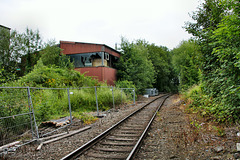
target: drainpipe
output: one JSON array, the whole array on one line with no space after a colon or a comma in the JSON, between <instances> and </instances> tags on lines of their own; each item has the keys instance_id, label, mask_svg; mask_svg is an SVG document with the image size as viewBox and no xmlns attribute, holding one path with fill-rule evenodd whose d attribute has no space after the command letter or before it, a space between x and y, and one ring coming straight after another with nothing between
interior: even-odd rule
<instances>
[{"instance_id":1,"label":"drainpipe","mask_svg":"<svg viewBox=\"0 0 240 160\"><path fill-rule=\"evenodd\" d=\"M102 66L104 66L104 52L102 52Z\"/></svg>"},{"instance_id":2,"label":"drainpipe","mask_svg":"<svg viewBox=\"0 0 240 160\"><path fill-rule=\"evenodd\" d=\"M104 66L104 58L105 46L102 46L101 50L102 52L102 66Z\"/></svg>"}]
</instances>

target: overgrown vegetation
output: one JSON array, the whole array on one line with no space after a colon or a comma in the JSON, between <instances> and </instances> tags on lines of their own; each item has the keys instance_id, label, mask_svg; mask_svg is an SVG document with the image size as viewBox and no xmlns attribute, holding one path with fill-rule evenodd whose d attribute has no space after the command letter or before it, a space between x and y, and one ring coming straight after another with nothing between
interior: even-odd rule
<instances>
[{"instance_id":1,"label":"overgrown vegetation","mask_svg":"<svg viewBox=\"0 0 240 160\"><path fill-rule=\"evenodd\" d=\"M172 63L175 71L178 75L179 79L179 90L182 91L183 91L189 88L189 86L191 86L200 82L201 71L199 67L200 67L201 55L198 48L199 47L193 39L186 41L182 41L179 46L175 48L171 51L172 55Z\"/></svg>"},{"instance_id":2,"label":"overgrown vegetation","mask_svg":"<svg viewBox=\"0 0 240 160\"><path fill-rule=\"evenodd\" d=\"M36 86L41 87L59 88L64 87L76 87L89 86L100 85L97 80L92 79L91 77L87 77L74 70L69 69L64 67L62 68L52 65L47 66L43 64L42 59L40 59L36 65L34 67L33 71L28 74L25 76L21 77L18 81L14 82L15 84L34 87Z\"/></svg>"},{"instance_id":3,"label":"overgrown vegetation","mask_svg":"<svg viewBox=\"0 0 240 160\"><path fill-rule=\"evenodd\" d=\"M239 107L240 97L240 67L239 62L240 40L239 1L235 0L226 1L222 0L206 0L193 15L192 17L195 22L186 24L186 30L194 36L198 42L202 57L200 63L202 83L198 91L194 91L189 97L194 100L191 105L196 107L203 113L209 114L215 117L217 121L222 122L229 121L227 122L239 121L239 115L240 111Z\"/></svg>"},{"instance_id":4,"label":"overgrown vegetation","mask_svg":"<svg viewBox=\"0 0 240 160\"><path fill-rule=\"evenodd\" d=\"M33 99L33 103L38 122L45 121L50 119L54 119L54 117L62 117L68 115L69 117L68 95L66 90L60 90L39 89L32 91ZM76 114L81 114L87 112L96 111L96 105L95 88L85 88L79 89L70 89L71 94L70 97L71 110ZM113 104L112 91L108 88L102 88L98 87L97 92L98 104L99 110L104 111L112 108ZM125 93L122 94L120 90L114 88L114 101L115 105L119 105L123 102L124 103L132 99L132 97L128 99Z\"/></svg>"},{"instance_id":5,"label":"overgrown vegetation","mask_svg":"<svg viewBox=\"0 0 240 160\"><path fill-rule=\"evenodd\" d=\"M67 87L76 89L71 89L72 94L70 98L71 98L71 107L73 111L83 112L96 110L95 88L91 88L96 85L101 87L97 89L99 110L107 110L113 107L112 97L112 93L111 88L107 87L105 83L100 83L96 80L85 76L74 70L70 70L66 68L59 68L55 66L47 66L43 65L41 58L37 64L31 72L25 76L16 81L5 84L3 86L24 86L54 88L65 88ZM36 110L36 115L39 121L49 120L52 116L65 114L68 110L68 97L67 90L35 89L32 93L33 104ZM132 101L132 96L128 97L126 93L116 88L114 90L114 100L116 105L127 102L130 98ZM3 103L1 104L3 105L10 102L15 103L13 108L19 108L16 106L19 102L20 108L21 104L21 100L11 97L13 96L8 97L8 89L4 89L1 93L3 98L5 99L1 99ZM15 91L11 89L10 91L14 92L10 94L16 94L16 97L22 95L22 90L15 89ZM80 87L85 87L90 85L90 88L80 89ZM24 104L26 105L26 97L22 99L25 100ZM25 91L25 97L27 92Z\"/></svg>"}]
</instances>

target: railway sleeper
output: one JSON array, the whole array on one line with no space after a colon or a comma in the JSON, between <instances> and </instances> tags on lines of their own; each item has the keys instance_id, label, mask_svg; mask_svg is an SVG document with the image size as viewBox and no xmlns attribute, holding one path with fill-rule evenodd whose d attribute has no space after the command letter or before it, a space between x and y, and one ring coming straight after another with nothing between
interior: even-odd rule
<instances>
[{"instance_id":1,"label":"railway sleeper","mask_svg":"<svg viewBox=\"0 0 240 160\"><path fill-rule=\"evenodd\" d=\"M128 157L126 155L112 154L109 155L107 154L91 153L90 153L88 154L87 155L87 156L96 158L109 159L113 159L124 160Z\"/></svg>"},{"instance_id":2,"label":"railway sleeper","mask_svg":"<svg viewBox=\"0 0 240 160\"><path fill-rule=\"evenodd\" d=\"M102 148L98 147L95 147L94 150L102 151L107 152L130 152L132 149L132 147L122 147L122 145L120 149L119 147L117 148L112 148L114 147L109 148L105 148L101 147Z\"/></svg>"},{"instance_id":3,"label":"railway sleeper","mask_svg":"<svg viewBox=\"0 0 240 160\"><path fill-rule=\"evenodd\" d=\"M151 104L150 103L152 102L145 104L145 109L141 108L142 113L138 112L133 112L136 113L134 117L131 117L127 119L125 118L115 125L113 129L111 128L112 133L108 133L109 135L105 137L107 139L102 139L102 135L107 133L105 133L105 132L97 137L101 137L102 140L98 141L98 144L95 144L95 146L84 153L83 158L92 159L125 159L127 158L129 153L134 151L137 149L134 147L136 144L137 138L139 138L143 131L143 129L139 129L143 127L145 128L148 124L149 120L151 119L149 114L154 110L151 109L155 106L155 102ZM73 152L72 153L73 157L76 152L81 150L84 147L82 147L77 150ZM93 139L88 143L92 143L94 140L96 141L97 139ZM116 125L121 124L123 125L119 126L116 126ZM163 101L162 100L161 105L165 102ZM133 126L137 126L135 130ZM123 123L123 120L127 120ZM135 149L132 151L133 147ZM107 130L108 132L111 130ZM71 156L67 156L65 157L69 157ZM64 160L66 159L64 156Z\"/></svg>"},{"instance_id":4,"label":"railway sleeper","mask_svg":"<svg viewBox=\"0 0 240 160\"><path fill-rule=\"evenodd\" d=\"M141 126L148 124L146 123L150 120L148 119L138 119L138 121L136 120L130 120L127 122L131 124L128 125L143 125Z\"/></svg>"},{"instance_id":5,"label":"railway sleeper","mask_svg":"<svg viewBox=\"0 0 240 160\"><path fill-rule=\"evenodd\" d=\"M139 134L115 134L112 136L125 137L139 137L141 135Z\"/></svg>"},{"instance_id":6,"label":"railway sleeper","mask_svg":"<svg viewBox=\"0 0 240 160\"><path fill-rule=\"evenodd\" d=\"M133 125L127 124L123 127L135 128L139 128L143 126L142 125L136 124Z\"/></svg>"},{"instance_id":7,"label":"railway sleeper","mask_svg":"<svg viewBox=\"0 0 240 160\"><path fill-rule=\"evenodd\" d=\"M142 115L137 115L136 117L132 117L128 120L135 120L144 119L148 119L152 116L149 114L150 113Z\"/></svg>"},{"instance_id":8,"label":"railway sleeper","mask_svg":"<svg viewBox=\"0 0 240 160\"><path fill-rule=\"evenodd\" d=\"M99 143L102 145L106 145L119 146L133 146L136 144L132 142L120 142L122 143L118 142L110 142L107 141Z\"/></svg>"},{"instance_id":9,"label":"railway sleeper","mask_svg":"<svg viewBox=\"0 0 240 160\"><path fill-rule=\"evenodd\" d=\"M114 136L109 137L105 138L108 140L117 141L136 141L136 139L124 138L118 138Z\"/></svg>"},{"instance_id":10,"label":"railway sleeper","mask_svg":"<svg viewBox=\"0 0 240 160\"><path fill-rule=\"evenodd\" d=\"M124 130L143 130L143 128L139 128L131 127L122 127L119 129Z\"/></svg>"},{"instance_id":11,"label":"railway sleeper","mask_svg":"<svg viewBox=\"0 0 240 160\"><path fill-rule=\"evenodd\" d=\"M123 131L123 130L118 133L125 134L140 134L142 132L138 131L133 131L125 130Z\"/></svg>"}]
</instances>

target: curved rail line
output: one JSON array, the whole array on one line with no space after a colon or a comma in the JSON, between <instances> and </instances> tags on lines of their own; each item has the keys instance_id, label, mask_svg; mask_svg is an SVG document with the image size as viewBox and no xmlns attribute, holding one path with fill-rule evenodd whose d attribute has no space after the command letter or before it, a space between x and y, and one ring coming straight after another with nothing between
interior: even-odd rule
<instances>
[{"instance_id":1,"label":"curved rail line","mask_svg":"<svg viewBox=\"0 0 240 160\"><path fill-rule=\"evenodd\" d=\"M170 95L161 96L146 104L123 119L105 131L80 147L64 157L60 160L77 159L125 159L129 160L133 158L138 151L140 147L142 141L146 135L148 130L156 115L159 110L165 101ZM158 105L157 99L163 99Z\"/></svg>"}]
</instances>

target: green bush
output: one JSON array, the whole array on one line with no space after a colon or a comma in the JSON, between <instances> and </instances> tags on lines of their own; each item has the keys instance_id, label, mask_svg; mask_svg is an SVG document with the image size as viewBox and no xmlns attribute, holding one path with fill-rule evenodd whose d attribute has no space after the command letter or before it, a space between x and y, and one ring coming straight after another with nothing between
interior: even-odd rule
<instances>
[{"instance_id":1,"label":"green bush","mask_svg":"<svg viewBox=\"0 0 240 160\"><path fill-rule=\"evenodd\" d=\"M95 111L96 109L96 102L95 89L93 88L88 88L86 89L76 90L72 90L70 91L74 93L71 96L71 106L72 110L83 111L83 112L90 111ZM99 110L107 110L113 107L113 100L111 88L105 88L107 87L101 88L102 87L97 87L97 94L98 104ZM125 93L121 93L121 90L114 88L114 101L115 105L119 105L122 101L123 103L127 101L127 97Z\"/></svg>"},{"instance_id":2,"label":"green bush","mask_svg":"<svg viewBox=\"0 0 240 160\"><path fill-rule=\"evenodd\" d=\"M45 89L41 90L36 90L30 95L32 95L32 99L35 112L35 115L38 122L45 121L50 119L55 115L62 115L68 112L68 105L66 105L67 100L68 102L67 91L65 90L52 90Z\"/></svg>"},{"instance_id":3,"label":"green bush","mask_svg":"<svg viewBox=\"0 0 240 160\"><path fill-rule=\"evenodd\" d=\"M204 0L202 4L199 6L197 11L193 12L192 19L196 22L190 22L186 23L186 30L194 36L198 43L201 56L200 61L202 88L202 94L198 94L199 100L193 103L199 103L198 108L204 108L208 114L209 113L216 118L217 121L226 122L239 122L240 106L239 107L240 97L240 67L239 63L240 43L240 27L239 14L239 1L237 0L226 1L218 0L213 1L211 0Z\"/></svg>"},{"instance_id":4,"label":"green bush","mask_svg":"<svg viewBox=\"0 0 240 160\"><path fill-rule=\"evenodd\" d=\"M71 103L71 107L73 111L80 111L84 112L88 111L92 111L97 107L95 107L96 105L94 88L89 88L85 89L73 90L70 91L74 93L70 95Z\"/></svg>"},{"instance_id":5,"label":"green bush","mask_svg":"<svg viewBox=\"0 0 240 160\"><path fill-rule=\"evenodd\" d=\"M68 87L72 86L75 87L90 86L94 86L95 84L99 84L98 82L90 77L87 77L77 71L66 68L60 68L53 66L47 66L43 65L42 61L40 59L37 64L36 66L35 64L33 71L18 80L17 83L24 84L25 86L29 86L33 87L37 86L38 87L48 87L52 88L63 87Z\"/></svg>"},{"instance_id":6,"label":"green bush","mask_svg":"<svg viewBox=\"0 0 240 160\"><path fill-rule=\"evenodd\" d=\"M223 101L219 103L219 101L218 97L212 97L204 93L202 89L203 88L202 85L196 85L190 88L184 93L184 97L190 106L187 106L193 109L201 115L205 117L213 118L215 120L213 121L222 122L232 122L239 119L238 116L239 115L236 111L237 108L236 107L232 107L231 104L226 105Z\"/></svg>"},{"instance_id":7,"label":"green bush","mask_svg":"<svg viewBox=\"0 0 240 160\"><path fill-rule=\"evenodd\" d=\"M122 81L117 81L116 83L116 87L119 88L132 88L130 89L123 89L122 92L124 92L126 97L121 97L124 98L125 98L129 100L133 99L133 90L132 90L133 88L136 93L136 88L133 82L132 81L124 80ZM135 98L138 96L136 95L135 95L136 97ZM120 92L119 94L121 94Z\"/></svg>"},{"instance_id":8,"label":"green bush","mask_svg":"<svg viewBox=\"0 0 240 160\"><path fill-rule=\"evenodd\" d=\"M117 81L116 83L116 87L119 88L132 88L136 89L136 88L133 82L132 81L124 80L122 81Z\"/></svg>"}]
</instances>

